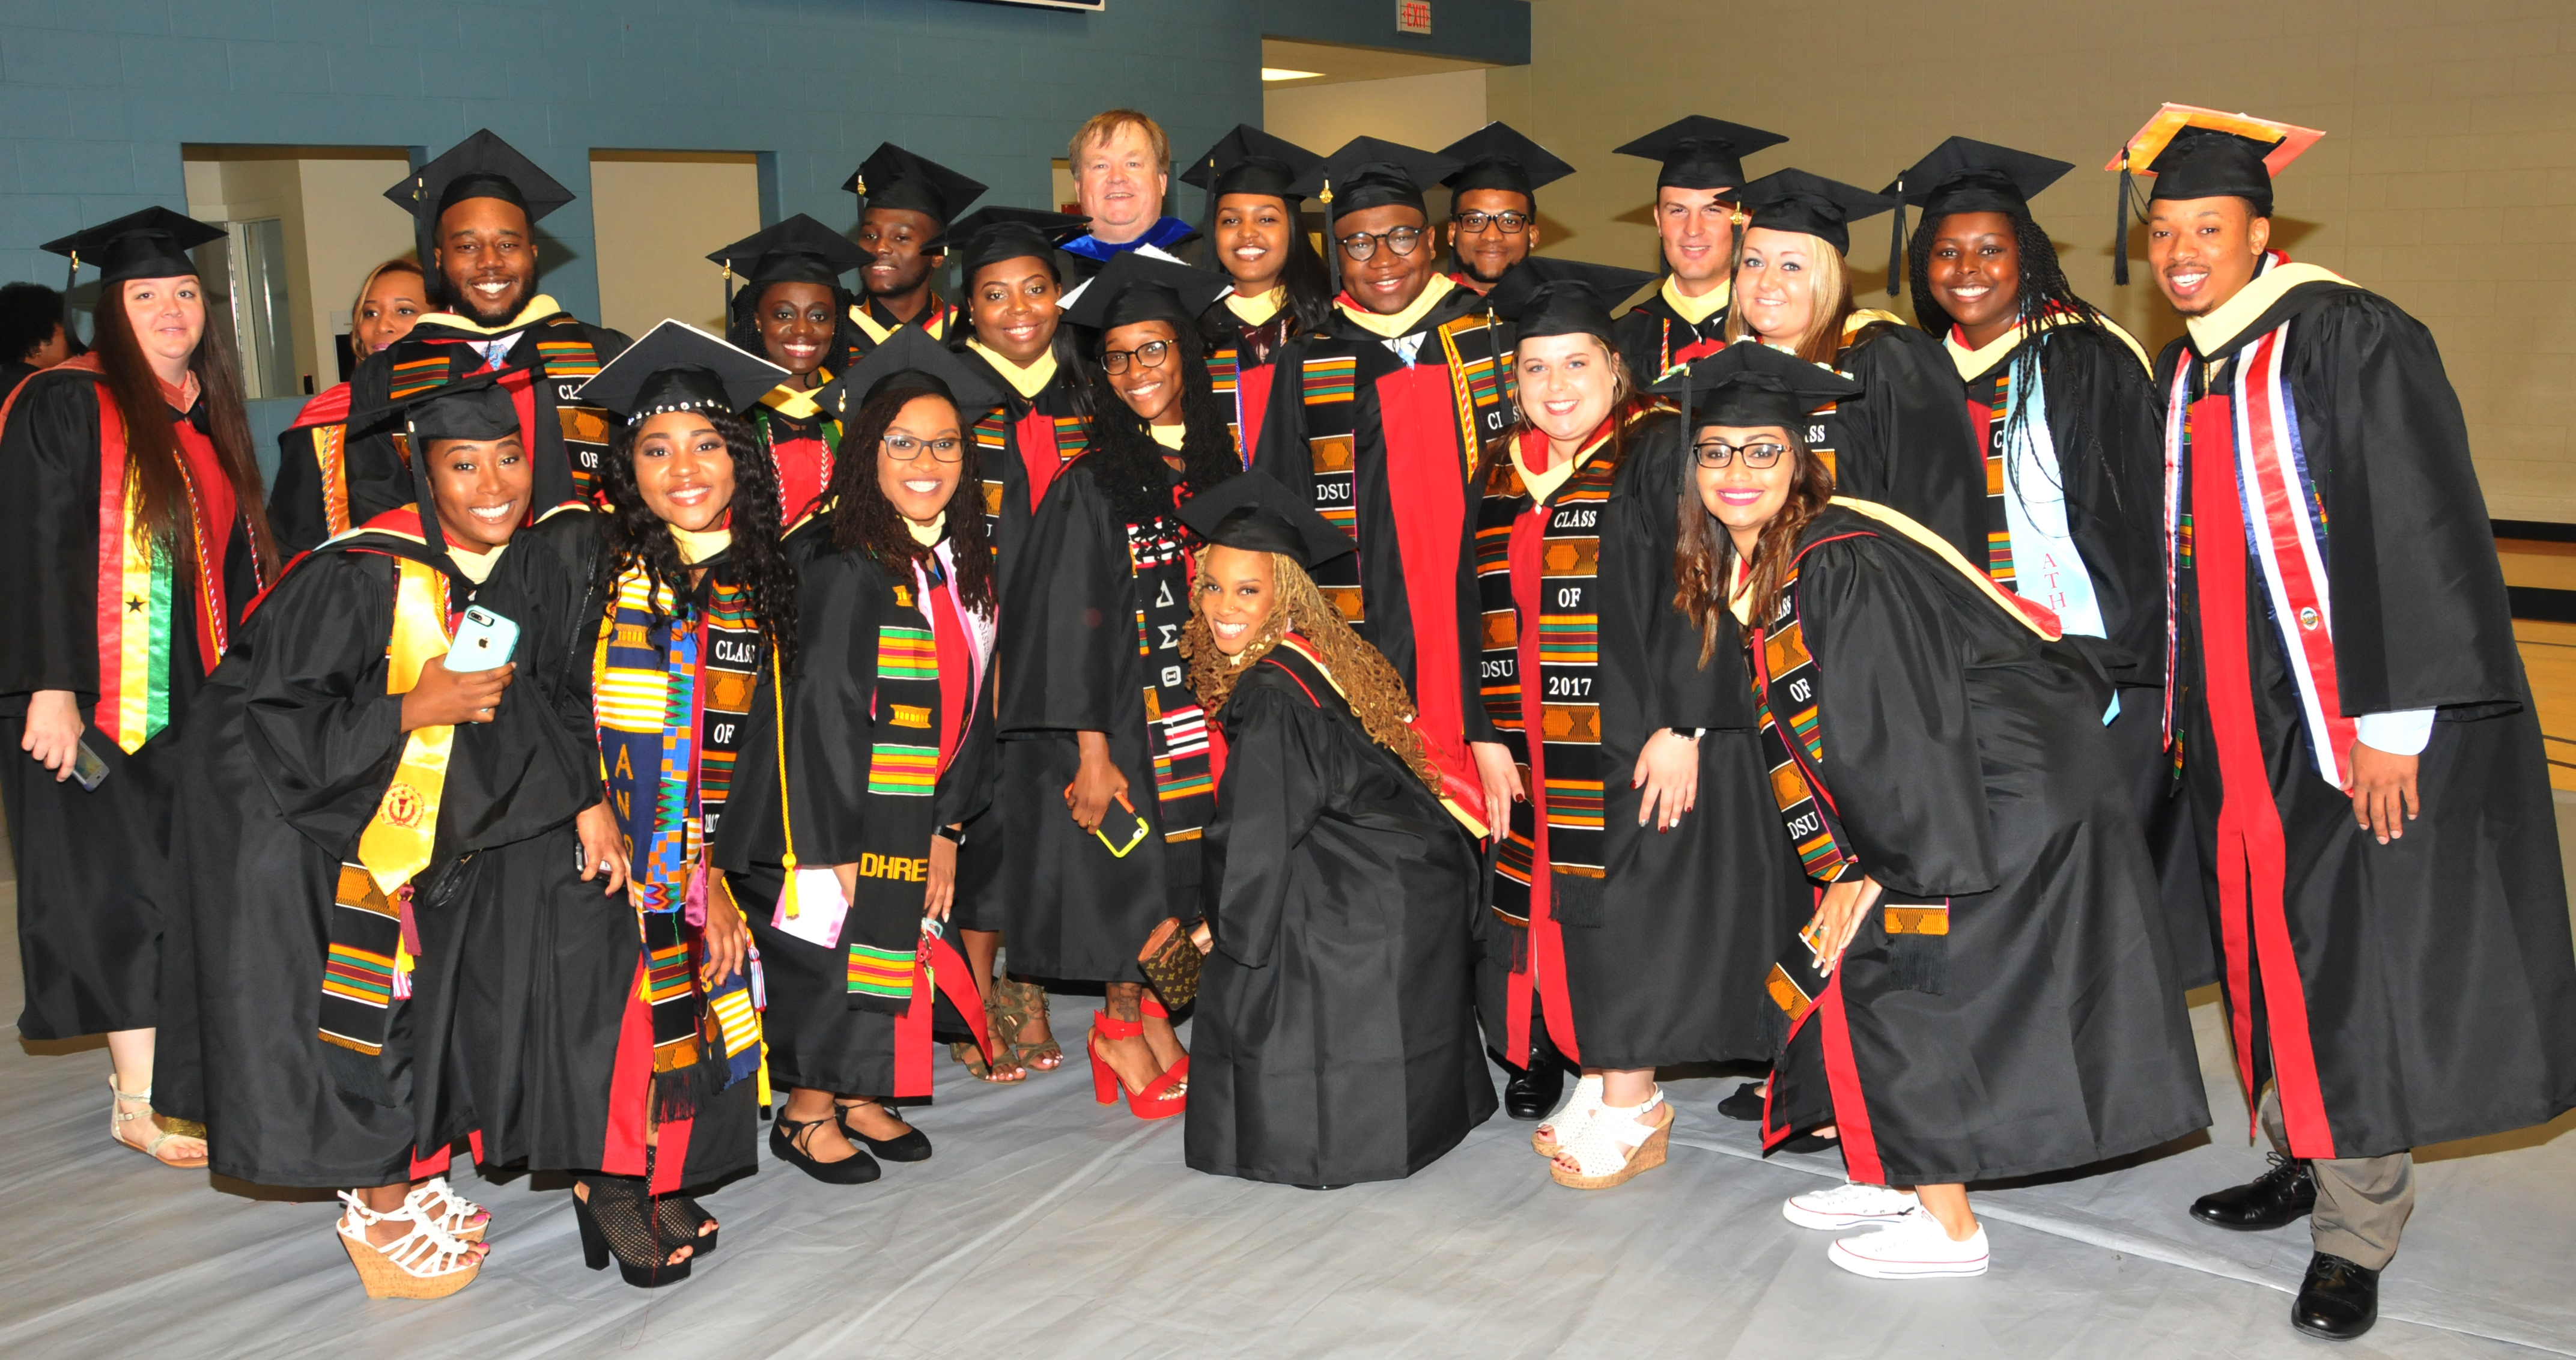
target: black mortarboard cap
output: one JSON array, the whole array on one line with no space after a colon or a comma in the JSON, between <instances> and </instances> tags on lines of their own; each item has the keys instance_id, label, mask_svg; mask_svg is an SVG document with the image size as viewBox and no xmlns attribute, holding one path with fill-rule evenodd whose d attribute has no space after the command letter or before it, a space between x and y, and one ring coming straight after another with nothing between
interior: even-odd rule
<instances>
[{"instance_id":1,"label":"black mortarboard cap","mask_svg":"<svg viewBox=\"0 0 2576 1360\"><path fill-rule=\"evenodd\" d=\"M456 203L479 197L497 198L520 206L532 223L573 201L576 195L491 131L480 130L428 162L385 191L385 196L434 233L437 218Z\"/></svg>"},{"instance_id":2,"label":"black mortarboard cap","mask_svg":"<svg viewBox=\"0 0 2576 1360\"><path fill-rule=\"evenodd\" d=\"M1743 186L1740 202L1750 213L1749 227L1811 234L1825 240L1839 252L1847 252L1849 243L1848 223L1893 208L1898 200L1790 167L1771 173Z\"/></svg>"},{"instance_id":3,"label":"black mortarboard cap","mask_svg":"<svg viewBox=\"0 0 2576 1360\"><path fill-rule=\"evenodd\" d=\"M2114 263L2114 283L2127 284L2127 227L2133 199L2132 174L2143 171L2157 176L2149 200L2185 200L2223 196L2244 197L2259 216L2269 216L2273 209L2272 178L2324 135L2321 131L2245 114L2167 103L2128 141L2104 168L2119 171Z\"/></svg>"},{"instance_id":4,"label":"black mortarboard cap","mask_svg":"<svg viewBox=\"0 0 2576 1360\"><path fill-rule=\"evenodd\" d=\"M1056 258L1060 245L1085 233L1090 218L1052 211L988 205L957 220L926 247L926 252L958 254L961 284L971 287L976 271L985 265L1014 258L1034 257L1057 265L1060 280L1063 272Z\"/></svg>"},{"instance_id":5,"label":"black mortarboard cap","mask_svg":"<svg viewBox=\"0 0 2576 1360\"><path fill-rule=\"evenodd\" d=\"M2027 217L2028 201L2074 168L2073 164L1955 135L1906 170L1880 192L1899 199L1892 223L1888 291L1894 297L1905 274L1903 254L1906 230L1905 204L1917 207L1926 223L1957 212L1997 212Z\"/></svg>"},{"instance_id":6,"label":"black mortarboard cap","mask_svg":"<svg viewBox=\"0 0 2576 1360\"><path fill-rule=\"evenodd\" d=\"M352 429L366 429L397 421L419 448L422 441L438 439L488 441L520 433L518 415L509 391L500 385L498 373L484 373L460 379L353 413L349 422Z\"/></svg>"},{"instance_id":7,"label":"black mortarboard cap","mask_svg":"<svg viewBox=\"0 0 2576 1360\"><path fill-rule=\"evenodd\" d=\"M1354 539L1265 473L1246 471L1182 502L1176 511L1181 522L1203 541L1242 550L1286 555L1310 571L1320 564L1356 550Z\"/></svg>"},{"instance_id":8,"label":"black mortarboard cap","mask_svg":"<svg viewBox=\"0 0 2576 1360\"><path fill-rule=\"evenodd\" d=\"M1325 254L1330 265L1333 291L1340 292L1340 256L1335 225L1340 214L1393 204L1425 209L1424 186L1438 183L1461 168L1456 161L1444 155L1369 137L1357 137L1302 174L1289 188L1295 196L1321 198L1326 210Z\"/></svg>"},{"instance_id":9,"label":"black mortarboard cap","mask_svg":"<svg viewBox=\"0 0 2576 1360\"><path fill-rule=\"evenodd\" d=\"M988 189L985 185L889 142L880 144L841 187L859 197L862 216L869 207L921 211L937 221L943 230Z\"/></svg>"},{"instance_id":10,"label":"black mortarboard cap","mask_svg":"<svg viewBox=\"0 0 2576 1360\"><path fill-rule=\"evenodd\" d=\"M1514 322L1514 337L1523 340L1553 335L1588 334L1609 341L1612 323L1610 309L1658 278L1653 272L1599 264L1532 256L1510 267L1485 298L1489 310Z\"/></svg>"},{"instance_id":11,"label":"black mortarboard cap","mask_svg":"<svg viewBox=\"0 0 2576 1360\"><path fill-rule=\"evenodd\" d=\"M1182 182L1206 191L1211 199L1233 193L1257 194L1289 199L1303 196L1291 189L1295 182L1322 162L1322 156L1250 125L1238 125L1204 153L1181 176Z\"/></svg>"},{"instance_id":12,"label":"black mortarboard cap","mask_svg":"<svg viewBox=\"0 0 2576 1360\"><path fill-rule=\"evenodd\" d=\"M1737 189L1747 183L1740 158L1789 140L1783 135L1693 114L1614 149L1617 153L1662 162L1656 186L1692 189Z\"/></svg>"},{"instance_id":13,"label":"black mortarboard cap","mask_svg":"<svg viewBox=\"0 0 2576 1360\"><path fill-rule=\"evenodd\" d=\"M1749 335L1691 363L1648 387L1649 392L1679 396L1683 409L1685 439L1709 424L1736 427L1777 426L1795 429L1810 414L1828 403L1857 398L1865 390L1855 381L1827 367L1774 348Z\"/></svg>"},{"instance_id":14,"label":"black mortarboard cap","mask_svg":"<svg viewBox=\"0 0 2576 1360\"><path fill-rule=\"evenodd\" d=\"M943 394L957 407L961 421L968 425L1005 400L1005 394L988 367L927 336L916 326L899 327L861 360L813 395L817 403L847 424L879 392L900 385L918 385Z\"/></svg>"},{"instance_id":15,"label":"black mortarboard cap","mask_svg":"<svg viewBox=\"0 0 2576 1360\"><path fill-rule=\"evenodd\" d=\"M42 250L71 258L73 276L82 263L99 268L102 284L141 278L168 278L197 274L198 268L188 254L189 249L223 238L227 230L155 205L44 244ZM64 289L67 299L72 287L68 281Z\"/></svg>"},{"instance_id":16,"label":"black mortarboard cap","mask_svg":"<svg viewBox=\"0 0 2576 1360\"><path fill-rule=\"evenodd\" d=\"M789 376L788 371L685 322L666 318L581 386L575 397L624 416L629 426L653 415L676 410L719 410L740 415Z\"/></svg>"},{"instance_id":17,"label":"black mortarboard cap","mask_svg":"<svg viewBox=\"0 0 2576 1360\"><path fill-rule=\"evenodd\" d=\"M842 288L841 276L866 264L874 255L807 214L799 213L706 255L750 288L785 282L813 283Z\"/></svg>"},{"instance_id":18,"label":"black mortarboard cap","mask_svg":"<svg viewBox=\"0 0 2576 1360\"><path fill-rule=\"evenodd\" d=\"M1153 319L1171 322L1182 336L1195 338L1195 318L1232 290L1228 277L1136 251L1121 252L1063 303L1066 323L1102 331Z\"/></svg>"},{"instance_id":19,"label":"black mortarboard cap","mask_svg":"<svg viewBox=\"0 0 2576 1360\"><path fill-rule=\"evenodd\" d=\"M1531 198L1534 207L1535 189L1574 173L1574 168L1504 122L1495 121L1442 149L1440 154L1456 159L1462 167L1442 181L1454 193L1484 189L1511 191Z\"/></svg>"}]
</instances>

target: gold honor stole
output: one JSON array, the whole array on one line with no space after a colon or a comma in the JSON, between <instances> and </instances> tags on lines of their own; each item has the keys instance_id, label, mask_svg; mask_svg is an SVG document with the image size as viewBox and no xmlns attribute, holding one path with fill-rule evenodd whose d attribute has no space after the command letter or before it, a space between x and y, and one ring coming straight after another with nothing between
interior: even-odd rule
<instances>
[{"instance_id":1,"label":"gold honor stole","mask_svg":"<svg viewBox=\"0 0 2576 1360\"><path fill-rule=\"evenodd\" d=\"M357 864L342 864L338 877L322 983L319 1035L321 1041L374 1057L383 1050L391 1000L409 993L404 979L414 964L400 920L415 875L431 862L442 793L454 736L452 725L432 725L409 731L396 772L359 839ZM386 693L399 696L413 689L428 659L446 654L450 641L449 586L443 570L398 556L393 624L387 651Z\"/></svg>"},{"instance_id":2,"label":"gold honor stole","mask_svg":"<svg viewBox=\"0 0 2576 1360\"><path fill-rule=\"evenodd\" d=\"M1598 886L1604 874L1604 778L1597 676L1600 520L1622 459L1605 446L1574 471L1544 505L1534 501L1513 458L1489 458L1475 529L1477 585L1482 611L1479 696L1515 762L1527 769L1533 800L1512 804L1509 834L1497 856L1493 911L1504 920L1525 928L1532 908L1540 826L1545 828L1551 918L1575 925L1598 924ZM1534 705L1538 720L1533 744L1529 719Z\"/></svg>"}]
</instances>

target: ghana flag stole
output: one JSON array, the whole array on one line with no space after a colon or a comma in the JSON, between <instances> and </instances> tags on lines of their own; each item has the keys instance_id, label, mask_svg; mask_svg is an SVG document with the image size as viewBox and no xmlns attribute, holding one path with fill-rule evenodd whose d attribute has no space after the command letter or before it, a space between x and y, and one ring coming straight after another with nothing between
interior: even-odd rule
<instances>
[{"instance_id":1,"label":"ghana flag stole","mask_svg":"<svg viewBox=\"0 0 2576 1360\"><path fill-rule=\"evenodd\" d=\"M593 680L605 785L630 856L629 896L638 914L643 950L639 996L650 1011L655 1076L655 1099L663 1119L689 1118L701 1096L723 1089L758 1065L758 1020L726 997L749 984L742 973L720 982L703 1007L715 1020L715 1032L703 1034L692 930L703 922L704 893L726 891L720 876L706 874L703 852L728 795L734 758L759 686L765 648L745 591L718 562L710 565L703 596L683 605L638 562L619 576L595 652Z\"/></svg>"},{"instance_id":2,"label":"ghana flag stole","mask_svg":"<svg viewBox=\"0 0 2576 1360\"><path fill-rule=\"evenodd\" d=\"M100 486L97 523L97 630L99 698L94 717L99 730L129 756L168 725L173 609L194 608L199 664L210 674L229 644L222 576L208 547L218 529L209 520L186 455L175 457L186 500L192 600L178 602L178 574L172 549L138 524L139 489L130 483L124 419L111 396L100 391ZM96 359L85 356L69 362L95 372ZM188 426L183 433L174 425L174 438L204 439Z\"/></svg>"},{"instance_id":3,"label":"ghana flag stole","mask_svg":"<svg viewBox=\"0 0 2576 1360\"><path fill-rule=\"evenodd\" d=\"M431 862L454 729L450 724L419 727L406 734L398 767L359 839L357 862L342 864L337 877L321 990L318 1037L328 1046L377 1059L383 1051L392 1001L405 997L418 934L411 917L414 876ZM393 621L387 648L386 693L408 694L429 659L447 653L454 623L448 578L441 569L407 557L393 557L396 570ZM389 1103L390 1084L370 1065L348 1074L358 1091Z\"/></svg>"}]
</instances>

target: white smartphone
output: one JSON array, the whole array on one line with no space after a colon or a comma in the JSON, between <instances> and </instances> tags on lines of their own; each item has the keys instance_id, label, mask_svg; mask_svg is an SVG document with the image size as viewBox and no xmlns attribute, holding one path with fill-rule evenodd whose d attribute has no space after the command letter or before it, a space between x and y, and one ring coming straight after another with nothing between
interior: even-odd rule
<instances>
[{"instance_id":1,"label":"white smartphone","mask_svg":"<svg viewBox=\"0 0 2576 1360\"><path fill-rule=\"evenodd\" d=\"M490 670L506 664L513 654L520 629L515 622L477 606L469 606L444 661L445 669L453 673L468 673Z\"/></svg>"}]
</instances>

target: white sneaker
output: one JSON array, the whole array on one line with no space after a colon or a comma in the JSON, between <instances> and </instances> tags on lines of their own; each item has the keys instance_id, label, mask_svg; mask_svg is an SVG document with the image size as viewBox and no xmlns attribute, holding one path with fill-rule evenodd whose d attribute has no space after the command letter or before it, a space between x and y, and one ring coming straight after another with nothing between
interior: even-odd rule
<instances>
[{"instance_id":1,"label":"white sneaker","mask_svg":"<svg viewBox=\"0 0 2576 1360\"><path fill-rule=\"evenodd\" d=\"M1967 1241L1953 1241L1936 1218L1918 1209L1877 1230L1837 1240L1828 1250L1833 1264L1858 1275L1880 1279L1907 1279L1969 1277L1985 1274L1989 1264L1988 1239L1982 1223Z\"/></svg>"},{"instance_id":2,"label":"white sneaker","mask_svg":"<svg viewBox=\"0 0 2576 1360\"><path fill-rule=\"evenodd\" d=\"M1916 1194L1883 1186L1848 1182L1829 1189L1796 1195L1784 1202L1782 1212L1787 1221L1798 1226L1823 1230L1840 1230L1896 1221L1918 1206Z\"/></svg>"}]
</instances>

